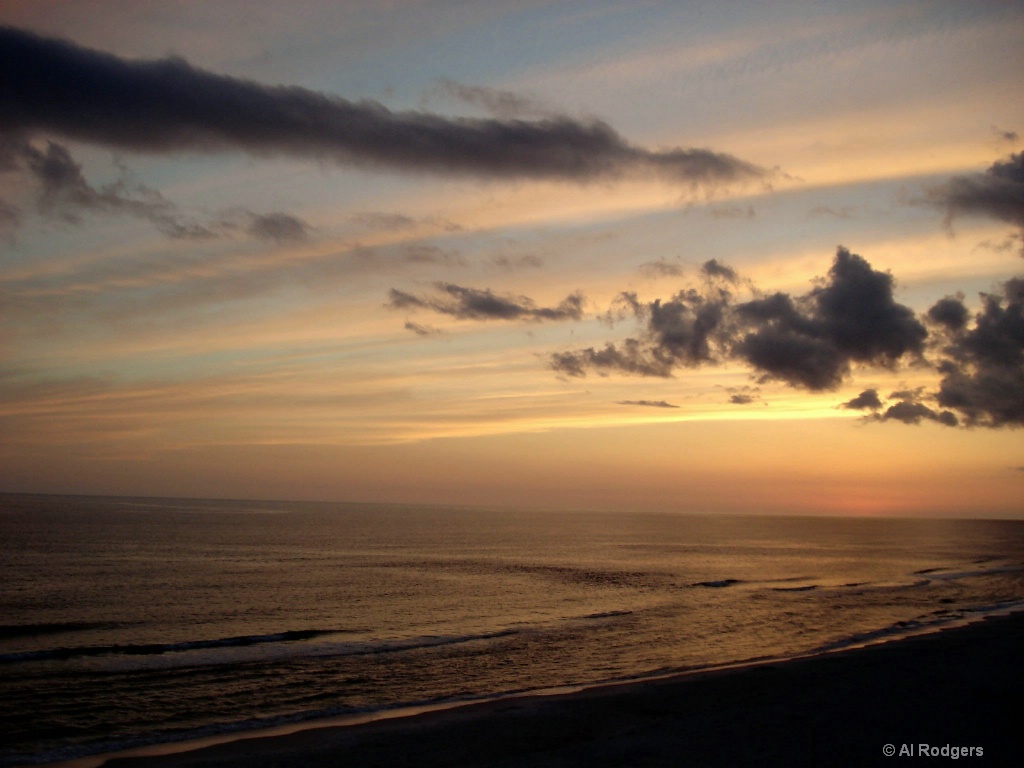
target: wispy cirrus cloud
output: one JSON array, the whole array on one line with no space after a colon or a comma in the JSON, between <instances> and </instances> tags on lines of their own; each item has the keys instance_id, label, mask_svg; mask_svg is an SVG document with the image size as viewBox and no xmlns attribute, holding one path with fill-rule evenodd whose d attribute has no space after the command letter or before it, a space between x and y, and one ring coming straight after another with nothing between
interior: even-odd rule
<instances>
[{"instance_id":1,"label":"wispy cirrus cloud","mask_svg":"<svg viewBox=\"0 0 1024 768\"><path fill-rule=\"evenodd\" d=\"M428 325L407 321L404 325L405 329L410 331L419 336L429 336L442 335L443 331Z\"/></svg>"},{"instance_id":2,"label":"wispy cirrus cloud","mask_svg":"<svg viewBox=\"0 0 1024 768\"><path fill-rule=\"evenodd\" d=\"M387 304L388 308L413 310L424 309L462 319L487 320L521 320L544 321L577 320L582 317L584 300L582 293L572 293L555 307L538 307L533 300L525 296L499 295L488 289L477 289L439 281L435 285L436 295L418 295L391 288Z\"/></svg>"},{"instance_id":3,"label":"wispy cirrus cloud","mask_svg":"<svg viewBox=\"0 0 1024 768\"><path fill-rule=\"evenodd\" d=\"M747 181L766 177L766 171L742 159L703 148L649 150L630 143L606 123L554 116L536 120L451 118L424 112L395 112L371 100L356 102L294 86L271 86L203 71L181 59L131 60L14 28L0 26L0 130L17 134L48 133L125 150L155 152L240 150L259 155L276 154L334 160L340 163L415 171L503 178L559 179L579 182L623 176L654 176L691 186Z\"/></svg>"},{"instance_id":4,"label":"wispy cirrus cloud","mask_svg":"<svg viewBox=\"0 0 1024 768\"><path fill-rule=\"evenodd\" d=\"M465 266L465 260L457 251L447 250L438 246L422 243L413 243L404 246L401 250L403 260L410 263L419 264L440 264L456 266Z\"/></svg>"},{"instance_id":5,"label":"wispy cirrus cloud","mask_svg":"<svg viewBox=\"0 0 1024 768\"><path fill-rule=\"evenodd\" d=\"M681 263L668 261L663 257L657 260L643 263L638 268L639 272L646 277L652 278L671 277L679 277L683 275L684 270Z\"/></svg>"},{"instance_id":6,"label":"wispy cirrus cloud","mask_svg":"<svg viewBox=\"0 0 1024 768\"><path fill-rule=\"evenodd\" d=\"M529 253L524 254L510 255L501 254L493 256L490 260L490 263L502 269L510 271L514 271L526 269L539 269L543 267L544 263L543 259L535 254Z\"/></svg>"},{"instance_id":7,"label":"wispy cirrus cloud","mask_svg":"<svg viewBox=\"0 0 1024 768\"><path fill-rule=\"evenodd\" d=\"M410 231L422 225L448 232L457 232L463 228L459 225L446 219L434 216L421 219L395 212L371 211L365 211L351 215L350 220L369 229L390 232Z\"/></svg>"},{"instance_id":8,"label":"wispy cirrus cloud","mask_svg":"<svg viewBox=\"0 0 1024 768\"><path fill-rule=\"evenodd\" d=\"M162 232L173 238L204 239L217 236L214 229L187 217L172 203L154 189L122 179L98 188L88 183L79 164L64 145L51 141L42 146L14 137L7 137L0 150L6 156L5 166L8 171L21 174L24 180L36 186L36 207L42 214L70 223L79 223L84 213L123 214L148 220Z\"/></svg>"},{"instance_id":9,"label":"wispy cirrus cloud","mask_svg":"<svg viewBox=\"0 0 1024 768\"><path fill-rule=\"evenodd\" d=\"M644 400L625 400L621 401L616 401L616 404L623 405L674 409L680 407L663 400L658 401Z\"/></svg>"},{"instance_id":10,"label":"wispy cirrus cloud","mask_svg":"<svg viewBox=\"0 0 1024 768\"><path fill-rule=\"evenodd\" d=\"M447 78L440 78L434 91L452 97L464 103L477 107L494 116L505 119L526 116L550 116L554 111L546 107L537 100L512 91L484 86L469 85Z\"/></svg>"},{"instance_id":11,"label":"wispy cirrus cloud","mask_svg":"<svg viewBox=\"0 0 1024 768\"><path fill-rule=\"evenodd\" d=\"M124 215L148 221L164 234L174 239L204 240L230 236L242 230L255 239L279 243L300 242L308 239L312 228L299 217L281 212L259 213L238 209L199 218L189 215L157 190L123 176L115 181L98 187L87 181L82 168L65 145L50 140L41 145L18 136L0 134L0 170L18 174L25 187L34 187L35 207L42 215L72 224L80 224L84 214ZM7 224L14 229L22 222L21 210L8 204ZM0 228L4 224L0 207Z\"/></svg>"}]
</instances>

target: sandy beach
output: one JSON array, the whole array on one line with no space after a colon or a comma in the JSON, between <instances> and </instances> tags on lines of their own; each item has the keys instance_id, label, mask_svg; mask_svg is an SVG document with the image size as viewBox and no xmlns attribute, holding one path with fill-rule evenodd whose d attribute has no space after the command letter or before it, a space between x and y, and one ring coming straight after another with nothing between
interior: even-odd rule
<instances>
[{"instance_id":1,"label":"sandy beach","mask_svg":"<svg viewBox=\"0 0 1024 768\"><path fill-rule=\"evenodd\" d=\"M1024 735L1014 708L1024 687L1024 665L1020 656L1024 634L1024 613L878 645L807 658L593 689L566 695L521 697L347 727L311 728L287 735L250 738L174 754L109 759L107 768L297 768L309 766L531 766L862 766L955 761L988 766L1017 766L1024 757Z\"/></svg>"}]
</instances>

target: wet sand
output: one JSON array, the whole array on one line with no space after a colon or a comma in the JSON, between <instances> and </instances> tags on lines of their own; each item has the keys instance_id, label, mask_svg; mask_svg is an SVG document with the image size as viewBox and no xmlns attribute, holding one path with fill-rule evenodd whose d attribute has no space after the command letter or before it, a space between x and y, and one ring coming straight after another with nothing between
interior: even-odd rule
<instances>
[{"instance_id":1,"label":"wet sand","mask_svg":"<svg viewBox=\"0 0 1024 768\"><path fill-rule=\"evenodd\" d=\"M106 768L309 768L319 766L443 767L458 766L546 767L551 766L896 766L909 764L1003 766L1024 766L1024 722L1016 712L1024 695L1024 614L1015 614L937 633L815 657L592 689L565 695L520 697L352 726L309 728L292 734L245 739L167 755L109 759ZM886 756L884 746L891 744L897 754ZM921 757L921 744L936 752Z\"/></svg>"}]
</instances>

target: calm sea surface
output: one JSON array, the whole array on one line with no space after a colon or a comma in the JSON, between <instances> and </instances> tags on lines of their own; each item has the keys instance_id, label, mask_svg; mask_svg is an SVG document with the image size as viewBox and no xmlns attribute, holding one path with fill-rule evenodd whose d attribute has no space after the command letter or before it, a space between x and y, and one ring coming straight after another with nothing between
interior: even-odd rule
<instances>
[{"instance_id":1,"label":"calm sea surface","mask_svg":"<svg viewBox=\"0 0 1024 768\"><path fill-rule=\"evenodd\" d=\"M1024 606L1024 522L877 520L559 513L406 506L0 495L0 766L47 762L139 745L351 713L644 676L751 659L813 652L881 639Z\"/></svg>"}]
</instances>

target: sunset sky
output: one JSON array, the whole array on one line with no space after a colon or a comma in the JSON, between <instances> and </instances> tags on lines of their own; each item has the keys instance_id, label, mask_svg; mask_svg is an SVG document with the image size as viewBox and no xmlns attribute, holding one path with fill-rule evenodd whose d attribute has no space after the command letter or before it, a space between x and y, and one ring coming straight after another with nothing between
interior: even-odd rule
<instances>
[{"instance_id":1,"label":"sunset sky","mask_svg":"<svg viewBox=\"0 0 1024 768\"><path fill-rule=\"evenodd\" d=\"M1024 517L1024 4L1017 2L398 2L114 0L0 0L0 491L441 503L527 507L763 513Z\"/></svg>"}]
</instances>

